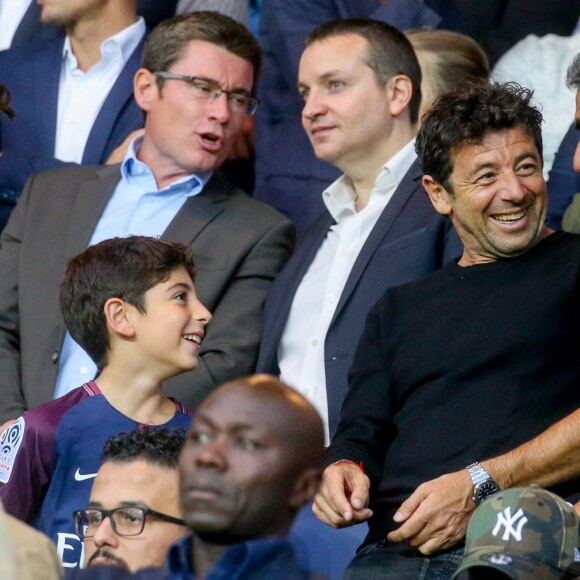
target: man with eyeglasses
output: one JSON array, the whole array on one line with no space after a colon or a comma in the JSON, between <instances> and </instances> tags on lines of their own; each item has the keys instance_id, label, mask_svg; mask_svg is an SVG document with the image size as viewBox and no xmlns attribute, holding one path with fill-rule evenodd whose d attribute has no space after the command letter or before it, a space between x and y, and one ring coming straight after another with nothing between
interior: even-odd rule
<instances>
[{"instance_id":1,"label":"man with eyeglasses","mask_svg":"<svg viewBox=\"0 0 580 580\"><path fill-rule=\"evenodd\" d=\"M134 98L145 115L145 133L131 141L121 165L61 168L32 176L0 240L0 422L19 416L24 410L63 395L95 376L96 368L85 352L67 335L57 307L58 287L67 259L90 245L112 237L135 235L157 236L191 246L198 272L196 291L214 316L200 350L198 369L167 381L167 391L192 409L217 385L254 370L262 327L262 306L271 282L287 260L293 245L293 227L281 214L228 184L219 172L246 120L259 106L252 94L261 66L260 46L247 28L227 16L214 12L196 12L164 21L148 37L143 52L142 66L134 77Z\"/></svg>"},{"instance_id":2,"label":"man with eyeglasses","mask_svg":"<svg viewBox=\"0 0 580 580\"><path fill-rule=\"evenodd\" d=\"M179 456L184 440L184 432L171 429L157 429L125 433L110 438L104 447L101 466L95 479L87 509L75 510L74 516L77 535L84 540L85 566L102 565L113 565L132 571L147 567L162 566L169 546L186 533L185 522L180 518L178 465Z\"/></svg>"},{"instance_id":3,"label":"man with eyeglasses","mask_svg":"<svg viewBox=\"0 0 580 580\"><path fill-rule=\"evenodd\" d=\"M129 494L114 488L115 480L126 488L128 479L109 471L110 486L102 486L107 459L97 477L88 509L76 513L78 532L84 533L87 568L70 570L69 579L102 580L131 578L142 580L243 580L323 580L326 576L307 571L296 560L293 544L287 537L298 510L309 502L319 485L324 439L320 416L307 400L271 375L254 375L229 382L212 393L201 405L191 424L179 460L179 493L182 516L190 534L171 545L164 568L152 568L143 550L149 549L144 542L138 547L138 538L152 532L152 527L179 528L166 518L175 516L174 494L161 506L155 502L136 502L134 498L151 498L143 488ZM117 558L127 560L130 549L143 555L137 567L142 568L132 576ZM135 506L152 508L164 515L147 512L131 513ZM141 535L134 534L143 527L142 513L146 519ZM157 485L150 479L149 486Z\"/></svg>"}]
</instances>

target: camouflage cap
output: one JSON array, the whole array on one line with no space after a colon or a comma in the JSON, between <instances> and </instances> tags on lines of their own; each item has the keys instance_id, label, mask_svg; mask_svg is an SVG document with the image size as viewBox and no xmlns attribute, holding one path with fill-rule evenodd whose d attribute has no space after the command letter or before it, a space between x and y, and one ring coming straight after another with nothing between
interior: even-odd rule
<instances>
[{"instance_id":1,"label":"camouflage cap","mask_svg":"<svg viewBox=\"0 0 580 580\"><path fill-rule=\"evenodd\" d=\"M560 497L537 486L504 490L488 498L477 508L469 524L463 561L451 580L465 577L464 572L472 568L492 568L515 580L559 579L567 575L580 575L580 521L574 509Z\"/></svg>"}]
</instances>

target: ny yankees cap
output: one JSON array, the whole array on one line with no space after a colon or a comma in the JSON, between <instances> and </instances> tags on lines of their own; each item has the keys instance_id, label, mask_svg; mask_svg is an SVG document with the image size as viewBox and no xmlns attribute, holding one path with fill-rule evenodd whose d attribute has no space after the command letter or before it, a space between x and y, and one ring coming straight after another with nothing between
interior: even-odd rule
<instances>
[{"instance_id":1,"label":"ny yankees cap","mask_svg":"<svg viewBox=\"0 0 580 580\"><path fill-rule=\"evenodd\" d=\"M470 569L492 568L515 580L549 580L580 576L580 520L572 507L560 497L534 485L529 487L515 488L502 491L488 498L476 509L469 524L463 561L451 580L468 578Z\"/></svg>"}]
</instances>

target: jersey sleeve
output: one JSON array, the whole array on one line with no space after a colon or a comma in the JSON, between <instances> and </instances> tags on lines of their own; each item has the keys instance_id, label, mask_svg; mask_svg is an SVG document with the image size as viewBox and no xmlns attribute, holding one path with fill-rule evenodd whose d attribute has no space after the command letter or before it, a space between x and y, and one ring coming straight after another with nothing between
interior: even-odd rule
<instances>
[{"instance_id":1,"label":"jersey sleeve","mask_svg":"<svg viewBox=\"0 0 580 580\"><path fill-rule=\"evenodd\" d=\"M5 429L0 438L0 497L6 512L23 521L32 524L35 520L47 490L52 469L54 442L54 431L47 422L42 421L42 416L38 413L30 411L21 416L17 421Z\"/></svg>"}]
</instances>

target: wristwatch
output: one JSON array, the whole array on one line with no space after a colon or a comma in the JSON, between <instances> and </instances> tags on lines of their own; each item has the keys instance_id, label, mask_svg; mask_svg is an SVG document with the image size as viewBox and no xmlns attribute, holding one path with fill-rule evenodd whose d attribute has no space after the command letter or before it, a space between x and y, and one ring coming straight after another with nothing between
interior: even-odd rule
<instances>
[{"instance_id":1,"label":"wristwatch","mask_svg":"<svg viewBox=\"0 0 580 580\"><path fill-rule=\"evenodd\" d=\"M473 492L472 499L478 506L488 497L500 491L500 488L493 478L489 474L480 464L479 462L474 462L466 467L473 484Z\"/></svg>"}]
</instances>

